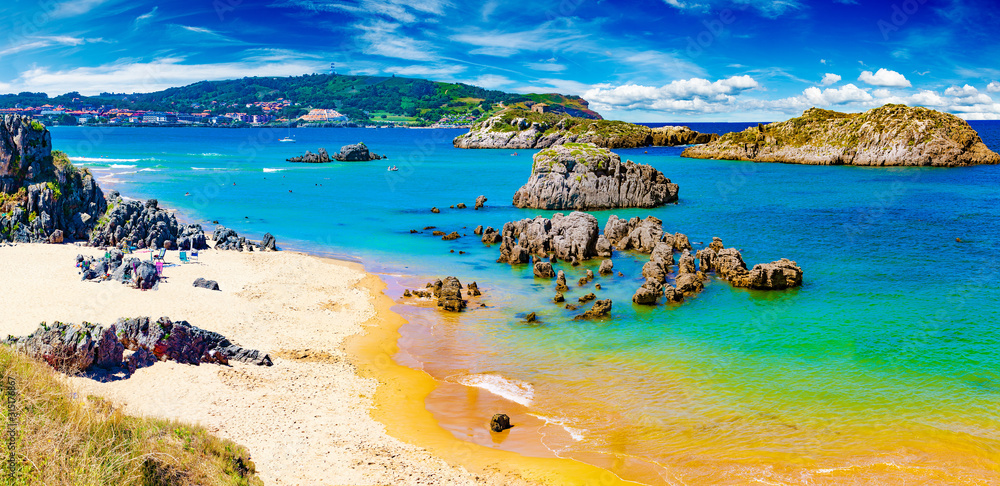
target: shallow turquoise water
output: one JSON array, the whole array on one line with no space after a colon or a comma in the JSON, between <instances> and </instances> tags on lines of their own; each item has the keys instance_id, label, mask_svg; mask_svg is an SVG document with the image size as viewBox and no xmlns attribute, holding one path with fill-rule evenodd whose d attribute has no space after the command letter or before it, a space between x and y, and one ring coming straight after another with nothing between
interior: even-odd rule
<instances>
[{"instance_id":1,"label":"shallow turquoise water","mask_svg":"<svg viewBox=\"0 0 1000 486\"><path fill-rule=\"evenodd\" d=\"M448 274L479 282L489 308L472 310L459 321L441 320L434 311L415 309L403 331L403 346L440 380L461 381L470 374L503 376L503 381L479 385L495 390L507 383L527 383L504 392L529 404L534 413L561 421L577 432L574 439L547 446L565 452L598 451L647 458L671 470L660 477L705 481L704 467L733 479L802 477L798 465L812 473L875 459L947 470L997 472L1000 429L998 359L1000 292L1000 166L942 169L829 167L681 159L679 147L618 150L622 157L655 166L680 185L680 203L658 209L613 211L621 217L656 215L668 231L686 233L695 245L717 236L741 250L748 265L788 257L806 271L802 289L770 293L731 288L724 282L711 281L702 295L678 306L643 309L630 304L645 257L615 253L615 266L625 277L598 278L598 297L614 299L613 320L600 323L572 322L572 313L550 303L554 283L533 279L529 270L494 263L499 250L483 246L471 228L552 212L513 209L509 199L529 175L532 151L458 150L450 142L461 130L349 129L297 129L295 145L278 143L285 130L164 129L56 127L52 144L102 177L102 184L132 197L155 197L197 223L215 220L257 239L267 230L286 248L361 259L370 270L414 276L414 282ZM284 158L324 146L331 151L361 140L388 161L310 165L285 163ZM972 122L991 147L1000 151L1000 122ZM451 242L408 231L431 226L470 235ZM527 327L517 316L536 310L544 325ZM977 466L935 461L960 452ZM565 268L572 283L594 265ZM480 193L490 198L484 211L470 208ZM595 289L590 285L566 295L571 300ZM611 211L594 212L603 225ZM463 201L470 209L448 209ZM447 427L447 410L437 412ZM461 423L449 428L461 436Z\"/></svg>"}]
</instances>

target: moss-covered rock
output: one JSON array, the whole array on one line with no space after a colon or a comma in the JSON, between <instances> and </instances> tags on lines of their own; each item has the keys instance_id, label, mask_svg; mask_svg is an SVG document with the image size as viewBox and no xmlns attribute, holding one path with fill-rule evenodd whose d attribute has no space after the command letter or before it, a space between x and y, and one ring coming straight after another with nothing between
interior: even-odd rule
<instances>
[{"instance_id":1,"label":"moss-covered rock","mask_svg":"<svg viewBox=\"0 0 1000 486\"><path fill-rule=\"evenodd\" d=\"M628 161L622 163L620 157L609 150L592 144L567 143L543 149L535 154L531 176L526 184L514 194L513 203L516 207L548 209L574 209L581 210L638 207L652 208L678 200L678 186L653 167Z\"/></svg>"},{"instance_id":2,"label":"moss-covered rock","mask_svg":"<svg viewBox=\"0 0 1000 486\"><path fill-rule=\"evenodd\" d=\"M54 241L65 237L84 240L106 207L104 196L89 170L75 168L64 153L51 150L51 135L43 125L26 117L6 115L0 124L0 241L9 240L28 242Z\"/></svg>"},{"instance_id":3,"label":"moss-covered rock","mask_svg":"<svg viewBox=\"0 0 1000 486\"><path fill-rule=\"evenodd\" d=\"M495 148L518 149L544 148L567 143L592 143L600 147L611 148L633 148L654 145L681 145L706 143L718 137L714 134L701 134L686 127L669 126L654 128L620 121L579 118L553 113L540 113L517 109L508 109L488 118L480 120L465 134L458 136L452 143L457 148Z\"/></svg>"},{"instance_id":4,"label":"moss-covered rock","mask_svg":"<svg viewBox=\"0 0 1000 486\"><path fill-rule=\"evenodd\" d=\"M957 116L925 108L890 104L861 113L843 113L815 108L808 109L799 117L728 134L706 145L688 148L682 153L683 157L826 165L897 166L936 166L945 167L1000 163L1000 156L988 149L974 129Z\"/></svg>"}]
</instances>

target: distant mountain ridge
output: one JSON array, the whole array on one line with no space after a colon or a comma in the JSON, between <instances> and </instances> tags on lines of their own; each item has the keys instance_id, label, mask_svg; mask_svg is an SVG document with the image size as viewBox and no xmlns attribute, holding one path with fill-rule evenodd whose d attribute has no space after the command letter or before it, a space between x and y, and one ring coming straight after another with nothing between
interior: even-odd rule
<instances>
[{"instance_id":1,"label":"distant mountain ridge","mask_svg":"<svg viewBox=\"0 0 1000 486\"><path fill-rule=\"evenodd\" d=\"M213 114L261 110L253 103L289 100L294 104L280 109L280 116L298 116L308 107L336 109L355 120L404 118L410 121L436 122L441 119L460 117L478 117L496 111L501 105L528 108L537 103L545 103L548 111L599 120L601 115L589 109L588 103L580 97L557 94L517 94L477 87L462 83L449 83L402 77L312 74L288 77L254 77L217 81L204 81L154 92L129 94L103 93L97 96L82 96L75 92L49 98L47 94L26 92L15 94L0 95L0 108L23 106L61 105L73 109L102 106L122 109L177 112L198 112L209 111Z\"/></svg>"}]
</instances>

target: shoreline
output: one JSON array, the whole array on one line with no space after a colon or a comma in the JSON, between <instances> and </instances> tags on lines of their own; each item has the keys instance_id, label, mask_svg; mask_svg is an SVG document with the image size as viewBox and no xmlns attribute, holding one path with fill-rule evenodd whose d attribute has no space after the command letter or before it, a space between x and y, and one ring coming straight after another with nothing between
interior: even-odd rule
<instances>
[{"instance_id":1,"label":"shoreline","mask_svg":"<svg viewBox=\"0 0 1000 486\"><path fill-rule=\"evenodd\" d=\"M555 457L532 457L514 452L491 448L458 439L440 425L425 405L426 397L439 386L436 380L425 372L399 364L392 358L399 350L399 328L406 323L405 319L391 308L397 304L383 291L389 286L375 274L368 274L359 285L366 287L374 298L377 313L363 325L364 330L347 338L344 347L363 377L372 377L379 382L371 411L373 418L386 426L387 432L398 439L427 449L435 456L478 473L501 471L518 474L523 479L544 484L641 484L623 480L608 470L572 459ZM488 418L484 417L483 426L488 428Z\"/></svg>"}]
</instances>

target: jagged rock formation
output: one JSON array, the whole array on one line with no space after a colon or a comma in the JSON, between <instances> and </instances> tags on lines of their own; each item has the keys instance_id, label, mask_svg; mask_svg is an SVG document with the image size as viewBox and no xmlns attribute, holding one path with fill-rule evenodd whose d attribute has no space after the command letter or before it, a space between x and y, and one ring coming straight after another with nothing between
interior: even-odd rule
<instances>
[{"instance_id":1,"label":"jagged rock formation","mask_svg":"<svg viewBox=\"0 0 1000 486\"><path fill-rule=\"evenodd\" d=\"M688 148L681 155L687 157L823 165L899 166L932 166L947 167L983 164L1000 164L1000 156L986 147L976 131L957 116L925 108L890 104L861 113L842 113L815 108L807 109L801 117L728 134L706 145Z\"/></svg>"},{"instance_id":2,"label":"jagged rock formation","mask_svg":"<svg viewBox=\"0 0 1000 486\"><path fill-rule=\"evenodd\" d=\"M612 299L605 299L603 300L596 300L590 309L581 314L574 317L574 320L594 319L604 317L610 314L612 306Z\"/></svg>"},{"instance_id":3,"label":"jagged rock formation","mask_svg":"<svg viewBox=\"0 0 1000 486\"><path fill-rule=\"evenodd\" d=\"M547 113L539 113L516 109L507 109L472 126L469 132L454 138L453 145L459 148L491 148L522 149L545 148L567 143L593 143L598 146L608 148L631 148L655 145L680 145L706 143L718 138L717 134L702 134L685 127L666 127L652 128L620 121L594 120Z\"/></svg>"},{"instance_id":4,"label":"jagged rock formation","mask_svg":"<svg viewBox=\"0 0 1000 486\"><path fill-rule=\"evenodd\" d=\"M733 286L767 290L781 290L802 285L803 270L793 261L785 259L769 263L755 265L752 270L748 270L740 252L733 248L725 248L720 238L714 238L710 247L699 250L697 254L702 272L713 271L721 278L730 282Z\"/></svg>"},{"instance_id":5,"label":"jagged rock formation","mask_svg":"<svg viewBox=\"0 0 1000 486\"><path fill-rule=\"evenodd\" d=\"M555 277L555 273L552 266L551 262L536 261L533 267L533 272L535 277L540 278L550 279Z\"/></svg>"},{"instance_id":6,"label":"jagged rock formation","mask_svg":"<svg viewBox=\"0 0 1000 486\"><path fill-rule=\"evenodd\" d=\"M637 217L627 220L619 219L617 215L610 215L605 227L603 235L616 250L623 251L632 250L642 253L651 253L658 243L665 241L667 237L671 238L672 245L679 239L672 235L664 234L661 219L651 216L641 220ZM686 237L682 237L685 242Z\"/></svg>"},{"instance_id":7,"label":"jagged rock formation","mask_svg":"<svg viewBox=\"0 0 1000 486\"><path fill-rule=\"evenodd\" d=\"M63 153L51 150L51 134L43 125L24 116L6 115L0 121L0 241L29 242L60 242L66 239L85 240L101 214L105 212L106 203L102 192L89 170L75 168Z\"/></svg>"},{"instance_id":8,"label":"jagged rock formation","mask_svg":"<svg viewBox=\"0 0 1000 486\"><path fill-rule=\"evenodd\" d=\"M613 261L609 259L606 259L601 262L599 269L599 274L604 275L608 275L613 273Z\"/></svg>"},{"instance_id":9,"label":"jagged rock formation","mask_svg":"<svg viewBox=\"0 0 1000 486\"><path fill-rule=\"evenodd\" d=\"M477 210L485 206L487 199L484 195L481 195L477 197L475 202L474 209Z\"/></svg>"},{"instance_id":10,"label":"jagged rock formation","mask_svg":"<svg viewBox=\"0 0 1000 486\"><path fill-rule=\"evenodd\" d=\"M339 153L335 153L331 158L325 148L319 148L317 155L307 150L304 155L285 159L289 162L304 163L328 163L334 161L363 161L378 160L386 158L377 154L371 152L363 142L360 143L342 146Z\"/></svg>"},{"instance_id":11,"label":"jagged rock formation","mask_svg":"<svg viewBox=\"0 0 1000 486\"><path fill-rule=\"evenodd\" d=\"M586 213L574 212L567 215L556 213L551 219L539 217L506 223L503 227L499 263L527 263L529 254L544 258L552 254L559 260L572 261L581 261L597 256L596 248L599 231L599 225L595 217Z\"/></svg>"},{"instance_id":12,"label":"jagged rock formation","mask_svg":"<svg viewBox=\"0 0 1000 486\"><path fill-rule=\"evenodd\" d=\"M139 366L148 364L148 353L160 360L170 360L196 365L202 362L227 364L231 359L253 364L271 366L271 360L267 354L235 345L220 334L194 327L185 321L172 322L165 316L154 322L148 316L130 319L121 318L107 328L86 322L80 325L57 322L50 326L43 322L36 331L28 336L8 338L7 342L28 355L45 361L54 368L62 372L73 373L86 371L95 367L109 369L124 366L132 372ZM122 359L125 349L136 351L137 358Z\"/></svg>"},{"instance_id":13,"label":"jagged rock formation","mask_svg":"<svg viewBox=\"0 0 1000 486\"><path fill-rule=\"evenodd\" d=\"M319 148L317 155L307 150L304 155L289 158L285 161L300 163L328 163L332 161L329 155L325 148Z\"/></svg>"},{"instance_id":14,"label":"jagged rock formation","mask_svg":"<svg viewBox=\"0 0 1000 486\"><path fill-rule=\"evenodd\" d=\"M263 251L276 251L276 238L269 233L266 233L260 243L255 242L244 237L240 237L236 231L220 225L214 230L212 238L215 242L214 249L220 250L253 251L256 249Z\"/></svg>"},{"instance_id":15,"label":"jagged rock formation","mask_svg":"<svg viewBox=\"0 0 1000 486\"><path fill-rule=\"evenodd\" d=\"M82 280L101 281L107 280L129 285L135 288L143 290L156 289L160 278L155 266L148 260L140 260L132 257L125 259L121 251L112 248L108 253L108 258L85 257L81 255L76 255L77 265L81 268Z\"/></svg>"},{"instance_id":16,"label":"jagged rock formation","mask_svg":"<svg viewBox=\"0 0 1000 486\"><path fill-rule=\"evenodd\" d=\"M633 296L632 301L637 304L644 305L655 305L657 301L663 294L663 284L659 280L648 277L641 287L637 290Z\"/></svg>"},{"instance_id":17,"label":"jagged rock formation","mask_svg":"<svg viewBox=\"0 0 1000 486\"><path fill-rule=\"evenodd\" d=\"M114 190L108 197L108 212L101 217L91 234L90 241L91 246L110 246L125 249L132 247L141 248L163 248L189 250L208 249L202 226L195 224L182 226L178 222L175 215L171 212L158 207L158 201L152 198L144 202L133 200L125 200Z\"/></svg>"},{"instance_id":18,"label":"jagged rock formation","mask_svg":"<svg viewBox=\"0 0 1000 486\"><path fill-rule=\"evenodd\" d=\"M516 192L513 198L514 206L524 208L557 209L576 209L580 210L635 207L651 208L678 201L678 186L653 167L628 161L623 164L619 156L606 149L590 144L569 143L545 149L535 154L531 175L527 183Z\"/></svg>"}]
</instances>

